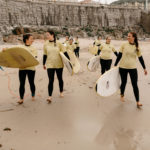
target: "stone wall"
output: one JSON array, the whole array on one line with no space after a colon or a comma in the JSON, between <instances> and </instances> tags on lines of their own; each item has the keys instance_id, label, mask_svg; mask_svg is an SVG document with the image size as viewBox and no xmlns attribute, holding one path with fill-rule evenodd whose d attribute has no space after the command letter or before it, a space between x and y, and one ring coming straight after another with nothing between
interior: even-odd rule
<instances>
[{"instance_id":1,"label":"stone wall","mask_svg":"<svg viewBox=\"0 0 150 150\"><path fill-rule=\"evenodd\" d=\"M144 12L143 10L141 17L141 24L145 30L146 32L150 33L150 12Z\"/></svg>"},{"instance_id":2,"label":"stone wall","mask_svg":"<svg viewBox=\"0 0 150 150\"><path fill-rule=\"evenodd\" d=\"M107 26L111 27L112 26L134 26L134 25L139 23L140 21L141 15L141 11L138 9L117 8L94 6L84 6L67 4L61 5L64 3L58 4L60 3L47 3L27 2L15 0L0 0L0 24L3 25L12 25L10 26L19 25L49 25L62 26L60 25L67 26L80 26L93 25L101 27Z\"/></svg>"},{"instance_id":3,"label":"stone wall","mask_svg":"<svg viewBox=\"0 0 150 150\"><path fill-rule=\"evenodd\" d=\"M41 2L34 2L23 0L0 0L0 33L4 35L10 34L10 33L14 27L19 26L38 26L36 27L45 26L55 26L76 27L93 26L97 27L101 29L105 27L108 28L116 28L120 27L124 28L133 27L138 24L140 24L141 18L141 11L140 9L122 8L109 6L95 5L86 5L75 3L74 4L70 3L66 3L46 2L47 1Z\"/></svg>"}]
</instances>

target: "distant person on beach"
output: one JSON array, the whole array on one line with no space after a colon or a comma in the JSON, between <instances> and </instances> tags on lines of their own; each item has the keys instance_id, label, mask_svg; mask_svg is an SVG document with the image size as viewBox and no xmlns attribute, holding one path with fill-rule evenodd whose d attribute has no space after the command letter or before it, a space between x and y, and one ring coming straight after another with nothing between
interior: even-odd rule
<instances>
[{"instance_id":1,"label":"distant person on beach","mask_svg":"<svg viewBox=\"0 0 150 150\"><path fill-rule=\"evenodd\" d=\"M64 52L64 46L58 41L56 41L56 37L54 32L52 31L48 31L47 34L48 37L46 38L49 39L45 42L44 46L43 61L43 68L46 69L47 69L48 79L49 77L48 91L49 97L47 98L47 102L49 103L53 102L52 101L53 85L55 72L56 72L59 83L60 95L60 97L64 97L63 92L63 84L64 86L63 77L63 67L64 67L60 54L59 54L61 51Z\"/></svg>"},{"instance_id":2,"label":"distant person on beach","mask_svg":"<svg viewBox=\"0 0 150 150\"><path fill-rule=\"evenodd\" d=\"M101 37L99 35L95 41L94 41L93 45L97 46L98 48L98 55L100 51L100 47L102 43L101 41Z\"/></svg>"},{"instance_id":3,"label":"distant person on beach","mask_svg":"<svg viewBox=\"0 0 150 150\"><path fill-rule=\"evenodd\" d=\"M18 104L22 104L24 101L25 86L26 76L27 76L29 81L31 92L32 100L35 100L35 85L34 81L35 75L35 66L31 67L28 67L23 69L19 69L19 77L20 85L19 89L20 99L18 102ZM23 40L24 44L23 47L29 51L36 59L37 57L38 51L32 46L31 46L34 40L32 35L30 34L27 34L23 35Z\"/></svg>"},{"instance_id":4,"label":"distant person on beach","mask_svg":"<svg viewBox=\"0 0 150 150\"><path fill-rule=\"evenodd\" d=\"M111 43L111 38L109 35L106 39L106 42L102 44L101 45L99 48L98 54L100 54L100 60L101 70L101 74L103 74L111 68L112 60L112 53L114 53L117 57L117 52L114 47Z\"/></svg>"},{"instance_id":5,"label":"distant person on beach","mask_svg":"<svg viewBox=\"0 0 150 150\"><path fill-rule=\"evenodd\" d=\"M76 57L80 58L79 57L79 51L80 49L79 44L78 35L75 39L74 45L75 44L76 45L76 49L74 50Z\"/></svg>"},{"instance_id":6,"label":"distant person on beach","mask_svg":"<svg viewBox=\"0 0 150 150\"><path fill-rule=\"evenodd\" d=\"M133 32L129 32L128 35L127 40L128 38L128 42L127 42L123 44L122 45L119 51L119 54L116 60L115 65L116 67L120 60L119 68L119 72L121 77L121 87L120 85L121 96L120 98L123 103L124 101L124 93L127 81L127 77L128 73L129 73L131 80L132 85L135 97L137 105L138 108L143 105L140 103L139 96L139 91L137 83L138 81L138 75L136 65L136 58L138 57L139 60L144 70L144 74L147 75L147 72L145 64L141 53L141 49L140 49L138 41L137 34Z\"/></svg>"},{"instance_id":7,"label":"distant person on beach","mask_svg":"<svg viewBox=\"0 0 150 150\"><path fill-rule=\"evenodd\" d=\"M68 45L67 43L66 49L68 53L71 52L69 53L74 53L74 52L76 48L76 46L73 42L73 37L70 37L69 40Z\"/></svg>"},{"instance_id":8,"label":"distant person on beach","mask_svg":"<svg viewBox=\"0 0 150 150\"><path fill-rule=\"evenodd\" d=\"M65 39L65 40L63 43L65 47L69 42L69 36L66 36Z\"/></svg>"}]
</instances>

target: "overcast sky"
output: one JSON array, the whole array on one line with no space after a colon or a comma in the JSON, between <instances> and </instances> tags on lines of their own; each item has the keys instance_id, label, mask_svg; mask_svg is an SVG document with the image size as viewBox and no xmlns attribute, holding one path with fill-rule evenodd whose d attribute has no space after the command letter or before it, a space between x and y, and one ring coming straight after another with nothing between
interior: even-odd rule
<instances>
[{"instance_id":1,"label":"overcast sky","mask_svg":"<svg viewBox=\"0 0 150 150\"><path fill-rule=\"evenodd\" d=\"M110 4L110 3L118 0L94 0L92 1L97 1L102 3L105 4ZM83 0L78 0L81 1Z\"/></svg>"},{"instance_id":2,"label":"overcast sky","mask_svg":"<svg viewBox=\"0 0 150 150\"><path fill-rule=\"evenodd\" d=\"M104 3L111 4L109 3L113 2L117 0L99 0L100 2L106 4ZM97 0L95 0L95 1L96 1Z\"/></svg>"}]
</instances>

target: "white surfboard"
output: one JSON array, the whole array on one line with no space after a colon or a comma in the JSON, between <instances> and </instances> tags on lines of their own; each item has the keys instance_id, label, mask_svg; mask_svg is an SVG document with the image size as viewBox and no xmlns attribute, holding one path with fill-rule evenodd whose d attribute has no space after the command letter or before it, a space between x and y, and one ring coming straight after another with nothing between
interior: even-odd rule
<instances>
[{"instance_id":1,"label":"white surfboard","mask_svg":"<svg viewBox=\"0 0 150 150\"><path fill-rule=\"evenodd\" d=\"M115 67L106 72L100 77L96 83L96 87L95 88L97 93L101 96L105 97L110 96L117 92L119 90L120 86L120 81L119 68L117 67Z\"/></svg>"},{"instance_id":2,"label":"white surfboard","mask_svg":"<svg viewBox=\"0 0 150 150\"><path fill-rule=\"evenodd\" d=\"M97 69L101 67L99 67L100 65L100 55L96 56L93 56L92 59L91 57L87 64L87 67L89 71L93 72L97 70Z\"/></svg>"},{"instance_id":3,"label":"white surfboard","mask_svg":"<svg viewBox=\"0 0 150 150\"><path fill-rule=\"evenodd\" d=\"M65 56L63 52L60 52L60 55L64 64L71 75L73 75L73 67L69 59Z\"/></svg>"},{"instance_id":4,"label":"white surfboard","mask_svg":"<svg viewBox=\"0 0 150 150\"><path fill-rule=\"evenodd\" d=\"M15 47L7 48L7 49L1 52L0 53L0 66L2 66L12 68L23 68L35 66L39 64L39 63L29 51L22 47L17 46Z\"/></svg>"},{"instance_id":5,"label":"white surfboard","mask_svg":"<svg viewBox=\"0 0 150 150\"><path fill-rule=\"evenodd\" d=\"M66 47L68 45L65 43L63 43L63 46Z\"/></svg>"},{"instance_id":6,"label":"white surfboard","mask_svg":"<svg viewBox=\"0 0 150 150\"><path fill-rule=\"evenodd\" d=\"M70 61L73 67L73 71L74 73L78 73L80 70L80 64L77 58L74 53L75 52L73 52L70 50L67 51L70 58Z\"/></svg>"}]
</instances>

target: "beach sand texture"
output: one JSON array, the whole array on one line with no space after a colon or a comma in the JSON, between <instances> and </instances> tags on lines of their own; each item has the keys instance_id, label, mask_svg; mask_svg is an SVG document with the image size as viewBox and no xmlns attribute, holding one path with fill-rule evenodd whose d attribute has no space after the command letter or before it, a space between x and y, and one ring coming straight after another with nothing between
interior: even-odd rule
<instances>
[{"instance_id":1,"label":"beach sand texture","mask_svg":"<svg viewBox=\"0 0 150 150\"><path fill-rule=\"evenodd\" d=\"M26 90L24 104L18 106L17 104L19 93L19 88L18 69L4 68L4 72L0 70L0 142L1 146L0 149L5 150L83 150L149 150L150 145L149 141L150 137L150 122L149 118L150 112L150 103L149 99L150 85L150 75L145 76L142 68L139 62L137 62L138 74L138 82L140 94L140 100L143 105L143 109L137 109L136 104L129 76L128 77L128 82L125 93L125 103L122 103L119 98L119 93L117 93L111 97L103 98L97 95L94 89L96 81L100 76L100 68L95 72L89 72L87 69L87 62L92 56L88 51L88 45L93 43L93 39L79 39L80 43L80 56L79 60L81 65L81 69L79 73L71 76L65 67L63 76L64 82L64 98L59 98L59 90L57 78L55 77L52 104L47 104L46 99L48 96L48 89L47 91L48 81L47 73L42 66L42 57L43 53L42 49L44 41L36 40L33 45L38 48L40 65L37 66L35 79L36 89L36 101L31 100L29 85L26 79ZM150 74L150 65L149 61L150 53L149 49L150 45L150 41L140 41L140 45L142 49L142 52L148 72ZM118 51L120 45L125 41L112 41L112 43ZM7 47L12 45L0 45L0 50L3 47ZM115 56L113 56L113 66L115 60Z\"/></svg>"}]
</instances>

